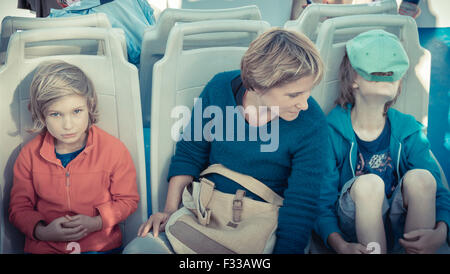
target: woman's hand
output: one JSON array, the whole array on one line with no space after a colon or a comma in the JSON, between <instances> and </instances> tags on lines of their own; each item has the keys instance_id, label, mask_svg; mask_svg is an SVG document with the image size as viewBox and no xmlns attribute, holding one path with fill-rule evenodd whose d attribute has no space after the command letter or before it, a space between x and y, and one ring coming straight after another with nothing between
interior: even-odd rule
<instances>
[{"instance_id":1,"label":"woman's hand","mask_svg":"<svg viewBox=\"0 0 450 274\"><path fill-rule=\"evenodd\" d=\"M138 232L138 236L141 237L145 237L152 228L153 228L154 237L158 237L159 232L165 230L165 226L171 214L171 213L162 212L158 212L156 213L151 215L146 223L142 224L139 229Z\"/></svg>"},{"instance_id":2,"label":"woman's hand","mask_svg":"<svg viewBox=\"0 0 450 274\"><path fill-rule=\"evenodd\" d=\"M177 210L181 201L182 192L186 186L192 182L194 176L186 175L178 175L172 177L169 182L168 192L166 200L166 204L163 212L158 212L150 216L146 223L141 225L138 231L138 237L145 237L152 228L153 230L154 237L157 237L159 233L165 230L165 226L171 214Z\"/></svg>"},{"instance_id":3,"label":"woman's hand","mask_svg":"<svg viewBox=\"0 0 450 274\"><path fill-rule=\"evenodd\" d=\"M49 224L45 226L41 223L38 223L35 229L35 236L38 240L45 241L63 241L68 242L73 241L77 241L87 235L87 229L81 226L70 228L64 227L64 224L69 220L65 217L61 217L54 220Z\"/></svg>"},{"instance_id":4,"label":"woman's hand","mask_svg":"<svg viewBox=\"0 0 450 274\"><path fill-rule=\"evenodd\" d=\"M166 200L166 204L163 212L158 212L150 216L147 222L141 225L138 231L138 237L145 237L149 231L153 229L154 237L157 237L160 231L165 231L165 226L171 214L177 210L181 201L182 192L186 186L192 182L194 176L186 175L178 175L172 177L169 182L168 192Z\"/></svg>"}]
</instances>

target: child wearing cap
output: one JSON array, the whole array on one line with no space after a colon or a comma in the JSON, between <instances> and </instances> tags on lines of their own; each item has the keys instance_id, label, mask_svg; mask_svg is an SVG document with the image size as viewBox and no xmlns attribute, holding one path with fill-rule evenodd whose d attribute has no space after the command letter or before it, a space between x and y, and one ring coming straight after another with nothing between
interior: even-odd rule
<instances>
[{"instance_id":1,"label":"child wearing cap","mask_svg":"<svg viewBox=\"0 0 450 274\"><path fill-rule=\"evenodd\" d=\"M330 171L321 191L320 212L315 228L327 246L332 248L338 253L370 253L369 246L378 246L381 253L399 251L403 247L407 253L433 253L450 238L449 228L450 220L450 192L442 185L439 167L430 153L430 145L422 130L422 125L411 116L390 108L398 97L401 89L401 80L409 66L408 56L396 36L382 30L371 30L357 36L346 44L346 53L340 66L340 94L336 102L337 106L327 116L334 157L328 161Z\"/></svg>"}]
</instances>

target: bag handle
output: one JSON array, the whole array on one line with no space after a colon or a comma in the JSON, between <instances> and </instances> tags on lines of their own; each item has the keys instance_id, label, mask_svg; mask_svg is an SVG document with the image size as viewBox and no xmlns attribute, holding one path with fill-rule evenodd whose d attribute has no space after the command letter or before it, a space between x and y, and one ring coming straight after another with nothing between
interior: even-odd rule
<instances>
[{"instance_id":1,"label":"bag handle","mask_svg":"<svg viewBox=\"0 0 450 274\"><path fill-rule=\"evenodd\" d=\"M221 164L212 164L199 175L202 176L213 173L219 174L232 180L236 182L245 188L257 195L264 200L270 203L278 206L282 206L283 202L283 198L273 191L268 187L264 184L256 179L250 176L239 173L231 170L227 168Z\"/></svg>"}]
</instances>

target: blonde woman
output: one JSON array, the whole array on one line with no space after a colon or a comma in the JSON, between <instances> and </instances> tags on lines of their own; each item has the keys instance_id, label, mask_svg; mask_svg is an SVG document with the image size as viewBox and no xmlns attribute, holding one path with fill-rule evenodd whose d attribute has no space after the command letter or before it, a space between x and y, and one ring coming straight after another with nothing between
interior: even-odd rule
<instances>
[{"instance_id":1,"label":"blonde woman","mask_svg":"<svg viewBox=\"0 0 450 274\"><path fill-rule=\"evenodd\" d=\"M26 237L24 252L29 253L69 253L73 251L72 246L78 246L80 252L119 252L122 242L122 236L118 224L136 210L139 198L137 190L135 168L127 148L117 139L94 125L97 120L97 98L91 82L79 68L64 62L54 62L40 65L35 73L30 90L30 109L34 125L29 131L40 133L23 147L14 165L14 179L11 195L9 214L10 220Z\"/></svg>"},{"instance_id":2,"label":"blonde woman","mask_svg":"<svg viewBox=\"0 0 450 274\"><path fill-rule=\"evenodd\" d=\"M312 88L321 80L323 73L323 66L320 56L313 43L302 34L280 29L272 29L262 34L251 43L241 62L241 70L219 73L207 84L194 108L193 113L200 109L214 108L226 113L229 108L236 108L242 110L234 115L221 115L223 120L215 118L216 126L224 125L223 133L216 129L214 137L204 136L200 139L196 139L197 133L203 134L211 124L211 118L199 122L193 114L190 124L185 128L183 138L177 143L176 151L169 168L169 187L164 212L154 212L146 223L142 225L138 232L138 237L125 248L124 253L172 253L171 246L163 232L170 215L178 209L183 189L209 165L219 163L234 171L252 176L266 185L284 198L284 204L279 211L277 239L273 253L304 253L316 215L316 202L319 196L319 187L323 177L325 167L322 161L330 155L327 140L327 127L324 115L316 101L310 97ZM234 193L242 187L233 181L216 174L206 177L213 181L217 190L228 193ZM252 130L271 133L272 140L265 139L260 135L252 139L249 135ZM247 197L260 199L245 188ZM243 127L236 126L242 123Z\"/></svg>"}]
</instances>

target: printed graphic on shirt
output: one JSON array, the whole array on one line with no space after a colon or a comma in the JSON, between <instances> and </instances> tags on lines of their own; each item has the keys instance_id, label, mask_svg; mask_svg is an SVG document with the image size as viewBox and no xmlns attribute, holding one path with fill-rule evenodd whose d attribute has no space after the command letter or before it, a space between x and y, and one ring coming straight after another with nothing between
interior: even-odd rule
<instances>
[{"instance_id":1,"label":"printed graphic on shirt","mask_svg":"<svg viewBox=\"0 0 450 274\"><path fill-rule=\"evenodd\" d=\"M385 192L388 198L389 198L395 189L396 185L397 185L391 156L389 150L387 149L378 153L370 154L371 153L365 154L358 151L358 159L356 168L355 175L358 176L371 173L380 176L383 180L385 184Z\"/></svg>"}]
</instances>

